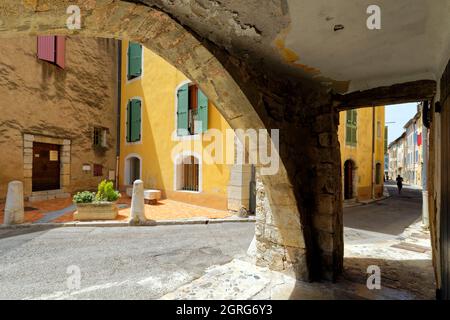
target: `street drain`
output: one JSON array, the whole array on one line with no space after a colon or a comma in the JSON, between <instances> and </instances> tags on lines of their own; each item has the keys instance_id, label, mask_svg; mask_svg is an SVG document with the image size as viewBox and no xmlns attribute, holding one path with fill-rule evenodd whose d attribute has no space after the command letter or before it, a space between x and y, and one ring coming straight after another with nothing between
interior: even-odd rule
<instances>
[{"instance_id":1,"label":"street drain","mask_svg":"<svg viewBox=\"0 0 450 320\"><path fill-rule=\"evenodd\" d=\"M31 211L38 210L38 208L31 207L29 206L25 206L24 209L24 211L28 212L26 211Z\"/></svg>"}]
</instances>

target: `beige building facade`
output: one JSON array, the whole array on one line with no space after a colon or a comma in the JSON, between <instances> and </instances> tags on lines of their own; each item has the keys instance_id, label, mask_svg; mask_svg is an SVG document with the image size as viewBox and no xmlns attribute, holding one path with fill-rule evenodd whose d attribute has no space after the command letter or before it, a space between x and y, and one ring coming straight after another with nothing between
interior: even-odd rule
<instances>
[{"instance_id":1,"label":"beige building facade","mask_svg":"<svg viewBox=\"0 0 450 320\"><path fill-rule=\"evenodd\" d=\"M117 140L117 111L118 107L117 59L118 41L109 39L74 37L43 37L28 36L3 40L0 50L0 133L0 201L5 200L8 182L15 180L24 182L24 197L30 200L40 200L70 196L75 191L86 189L94 189L103 178L115 179Z\"/></svg>"}]
</instances>

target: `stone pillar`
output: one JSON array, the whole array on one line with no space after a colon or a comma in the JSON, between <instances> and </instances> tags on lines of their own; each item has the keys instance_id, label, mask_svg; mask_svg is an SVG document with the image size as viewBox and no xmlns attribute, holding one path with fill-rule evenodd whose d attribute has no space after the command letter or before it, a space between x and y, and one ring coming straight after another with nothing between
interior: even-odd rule
<instances>
[{"instance_id":1,"label":"stone pillar","mask_svg":"<svg viewBox=\"0 0 450 320\"><path fill-rule=\"evenodd\" d=\"M251 169L251 165L243 164L236 164L231 166L230 174L230 178L227 190L228 192L228 210L239 212L243 208L249 210L250 191Z\"/></svg>"},{"instance_id":2,"label":"stone pillar","mask_svg":"<svg viewBox=\"0 0 450 320\"><path fill-rule=\"evenodd\" d=\"M23 187L23 183L20 181L13 181L8 184L8 188L6 202L5 206L4 223L6 225L23 223L24 219L24 208Z\"/></svg>"},{"instance_id":3,"label":"stone pillar","mask_svg":"<svg viewBox=\"0 0 450 320\"><path fill-rule=\"evenodd\" d=\"M131 223L135 224L139 224L146 221L145 213L144 192L144 188L143 181L141 180L135 180L133 184L133 189L131 205L131 214L130 212Z\"/></svg>"},{"instance_id":4,"label":"stone pillar","mask_svg":"<svg viewBox=\"0 0 450 320\"><path fill-rule=\"evenodd\" d=\"M24 195L28 197L32 195L32 173L33 153L33 149L34 135L28 134L24 134L23 151L24 178L23 180L24 184Z\"/></svg>"},{"instance_id":5,"label":"stone pillar","mask_svg":"<svg viewBox=\"0 0 450 320\"><path fill-rule=\"evenodd\" d=\"M244 211L248 212L250 208L250 191L251 169L251 164L247 164L245 157L245 154L242 142L235 136L235 164L232 165L230 169L230 177L227 189L228 195L228 210L234 211L240 213Z\"/></svg>"}]
</instances>

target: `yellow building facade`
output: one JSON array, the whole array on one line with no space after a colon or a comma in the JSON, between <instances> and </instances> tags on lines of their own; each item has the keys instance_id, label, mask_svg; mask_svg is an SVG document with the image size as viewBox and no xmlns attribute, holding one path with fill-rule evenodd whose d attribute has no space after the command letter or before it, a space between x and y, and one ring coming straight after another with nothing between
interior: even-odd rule
<instances>
[{"instance_id":1,"label":"yellow building facade","mask_svg":"<svg viewBox=\"0 0 450 320\"><path fill-rule=\"evenodd\" d=\"M383 195L385 140L385 109L383 105L376 107L370 107L340 112L340 123L338 132L341 154L342 176L343 193L344 199L367 200L373 198L378 198Z\"/></svg>"},{"instance_id":2,"label":"yellow building facade","mask_svg":"<svg viewBox=\"0 0 450 320\"><path fill-rule=\"evenodd\" d=\"M218 209L229 209L230 190L234 187L229 186L231 166L210 158L206 151L214 139L212 132L225 132L231 128L215 107L185 75L153 52L136 44L122 41L122 63L120 128L121 136L120 141L119 184L122 190L130 187L135 179L143 180L145 189L161 189L162 197ZM223 145L223 154L234 154L233 145ZM199 125L190 122L202 113L203 120ZM186 110L179 111L186 98ZM180 122L183 127L187 132L180 132ZM133 59L138 62L133 65ZM192 104L196 105L191 109Z\"/></svg>"}]
</instances>

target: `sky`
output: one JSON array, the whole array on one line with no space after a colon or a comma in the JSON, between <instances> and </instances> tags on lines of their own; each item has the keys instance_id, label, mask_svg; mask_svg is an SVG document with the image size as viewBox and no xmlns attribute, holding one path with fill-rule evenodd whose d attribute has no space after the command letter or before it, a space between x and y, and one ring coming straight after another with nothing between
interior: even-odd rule
<instances>
[{"instance_id":1,"label":"sky","mask_svg":"<svg viewBox=\"0 0 450 320\"><path fill-rule=\"evenodd\" d=\"M404 131L403 127L407 122L410 119L416 114L417 110L417 103L409 103L405 104L389 105L385 107L385 118L386 126L388 126L388 143L390 143L400 136Z\"/></svg>"}]
</instances>

